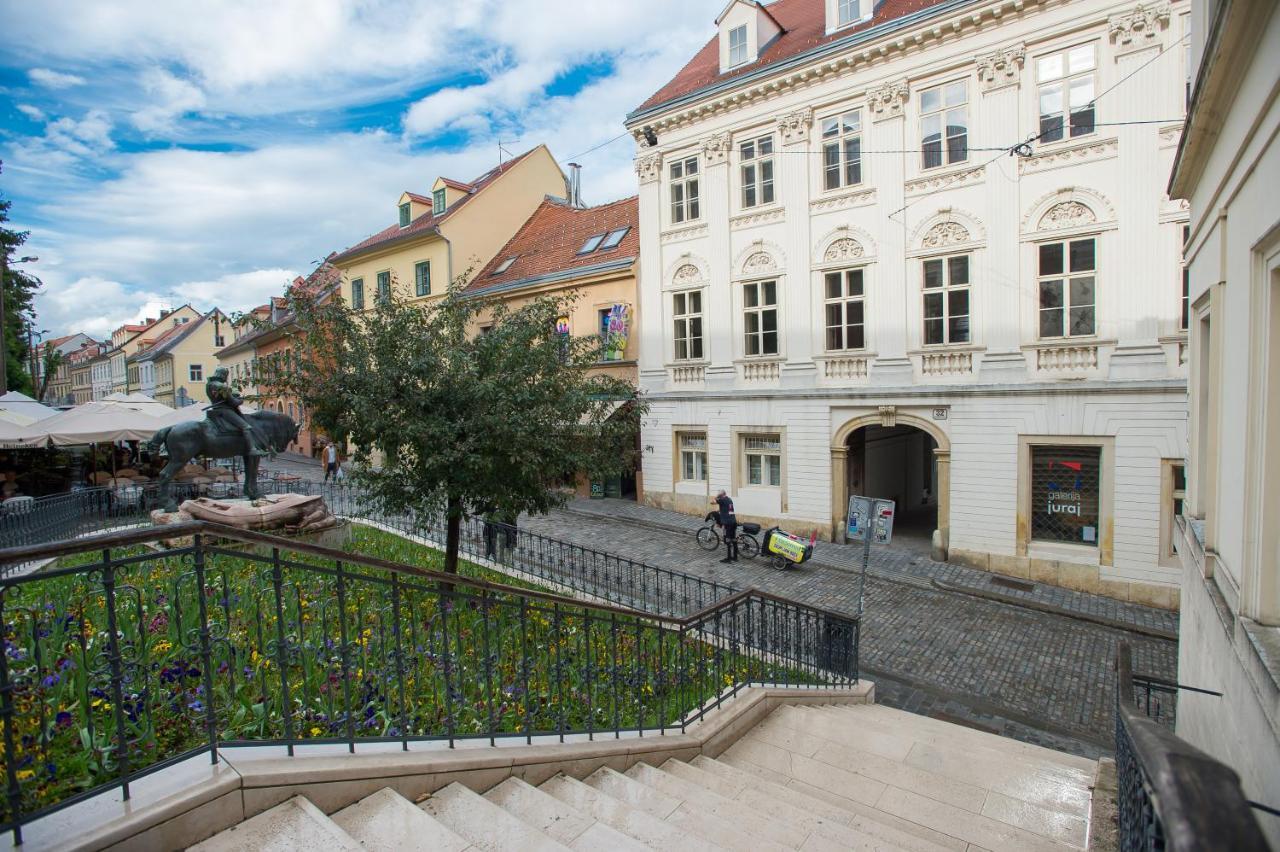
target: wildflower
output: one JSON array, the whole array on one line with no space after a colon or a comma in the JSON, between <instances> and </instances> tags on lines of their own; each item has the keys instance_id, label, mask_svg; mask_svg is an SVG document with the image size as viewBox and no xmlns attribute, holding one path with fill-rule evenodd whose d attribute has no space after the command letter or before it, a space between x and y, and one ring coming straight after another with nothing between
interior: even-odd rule
<instances>
[{"instance_id":1,"label":"wildflower","mask_svg":"<svg viewBox=\"0 0 1280 852\"><path fill-rule=\"evenodd\" d=\"M317 737L321 735L323 731L320 727L316 726L312 726L310 729L310 735L313 737Z\"/></svg>"},{"instance_id":2,"label":"wildflower","mask_svg":"<svg viewBox=\"0 0 1280 852\"><path fill-rule=\"evenodd\" d=\"M45 688L52 687L61 681L60 675L56 674L51 674L44 677L41 682Z\"/></svg>"},{"instance_id":3,"label":"wildflower","mask_svg":"<svg viewBox=\"0 0 1280 852\"><path fill-rule=\"evenodd\" d=\"M28 780L34 776L34 771L30 770L21 770L16 773L18 781L23 781Z\"/></svg>"},{"instance_id":4,"label":"wildflower","mask_svg":"<svg viewBox=\"0 0 1280 852\"><path fill-rule=\"evenodd\" d=\"M70 712L66 711L60 711L56 714L55 723L58 727L68 727L72 722L72 716Z\"/></svg>"},{"instance_id":5,"label":"wildflower","mask_svg":"<svg viewBox=\"0 0 1280 852\"><path fill-rule=\"evenodd\" d=\"M153 650L157 653L165 653L172 649L172 644L166 640L161 640L155 644Z\"/></svg>"}]
</instances>

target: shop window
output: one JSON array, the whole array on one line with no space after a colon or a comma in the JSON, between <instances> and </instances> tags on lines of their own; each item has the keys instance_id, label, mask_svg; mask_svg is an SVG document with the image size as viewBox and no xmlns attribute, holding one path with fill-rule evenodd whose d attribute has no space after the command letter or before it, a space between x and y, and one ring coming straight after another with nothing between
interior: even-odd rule
<instances>
[{"instance_id":1,"label":"shop window","mask_svg":"<svg viewBox=\"0 0 1280 852\"><path fill-rule=\"evenodd\" d=\"M1032 446L1031 451L1030 495L1031 538L1038 541L1061 542L1097 547L1099 526L1102 448L1098 446Z\"/></svg>"},{"instance_id":2,"label":"shop window","mask_svg":"<svg viewBox=\"0 0 1280 852\"><path fill-rule=\"evenodd\" d=\"M767 435L747 435L742 438L743 444L744 466L747 484L755 486L781 487L781 463L782 453L780 436L776 433Z\"/></svg>"},{"instance_id":3,"label":"shop window","mask_svg":"<svg viewBox=\"0 0 1280 852\"><path fill-rule=\"evenodd\" d=\"M679 438L680 466L680 478L684 481L706 482L708 465L707 458L707 437L704 433L680 433Z\"/></svg>"}]
</instances>

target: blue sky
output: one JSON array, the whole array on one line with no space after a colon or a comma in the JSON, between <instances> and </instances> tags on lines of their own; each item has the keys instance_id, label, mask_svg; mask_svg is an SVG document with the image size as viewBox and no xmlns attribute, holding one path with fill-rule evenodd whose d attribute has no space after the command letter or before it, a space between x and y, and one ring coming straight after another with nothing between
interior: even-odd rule
<instances>
[{"instance_id":1,"label":"blue sky","mask_svg":"<svg viewBox=\"0 0 1280 852\"><path fill-rule=\"evenodd\" d=\"M469 180L497 163L499 142L514 153L545 141L563 165L575 155L622 132L622 117L673 75L711 35L722 0L653 0L643 3L574 0L309 0L91 3L50 1L7 5L0 42L0 191L13 202L12 223L32 232L26 251L41 258L31 269L43 280L38 323L52 335L81 330L103 337L119 324L182 302L234 311L260 303L331 250L344 248L395 220L395 200L404 188L425 192L438 174ZM584 197L591 204L635 193L630 140L625 138L584 157Z\"/></svg>"}]
</instances>

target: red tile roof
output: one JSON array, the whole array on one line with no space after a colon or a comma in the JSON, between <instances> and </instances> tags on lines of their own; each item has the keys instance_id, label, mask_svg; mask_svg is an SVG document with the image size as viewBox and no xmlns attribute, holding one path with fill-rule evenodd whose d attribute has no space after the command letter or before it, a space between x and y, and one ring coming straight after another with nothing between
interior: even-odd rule
<instances>
[{"instance_id":1,"label":"red tile roof","mask_svg":"<svg viewBox=\"0 0 1280 852\"><path fill-rule=\"evenodd\" d=\"M826 0L776 0L766 10L784 31L768 46L755 62L721 73L719 66L719 38L718 33L664 86L637 108L639 112L689 94L712 84L732 79L795 56L810 49L947 1L943 0L883 0L868 21L826 34Z\"/></svg>"},{"instance_id":2,"label":"red tile roof","mask_svg":"<svg viewBox=\"0 0 1280 852\"><path fill-rule=\"evenodd\" d=\"M406 191L404 194L408 196L411 200L428 205L432 203L432 199L428 197L410 191Z\"/></svg>"},{"instance_id":3,"label":"red tile roof","mask_svg":"<svg viewBox=\"0 0 1280 852\"><path fill-rule=\"evenodd\" d=\"M459 181L445 177L441 177L440 181L446 185L460 190L468 192L472 190L474 186L473 184Z\"/></svg>"},{"instance_id":4,"label":"red tile roof","mask_svg":"<svg viewBox=\"0 0 1280 852\"><path fill-rule=\"evenodd\" d=\"M384 229L340 253L332 260L342 262L375 247L410 237L428 234L434 231L438 225L452 215L477 193L481 191L497 178L527 157L538 148L533 148L507 161L485 173L466 186L469 194L456 201L437 217L429 211L414 219L408 226L401 228L398 223Z\"/></svg>"},{"instance_id":5,"label":"red tile roof","mask_svg":"<svg viewBox=\"0 0 1280 852\"><path fill-rule=\"evenodd\" d=\"M548 199L543 202L512 238L480 272L466 288L468 292L484 290L495 285L520 281L551 273L594 266L607 261L637 258L639 250L638 197L631 197L591 208L572 208L564 201ZM581 255L577 253L589 237L623 228L631 228L616 248L596 251ZM508 258L516 256L514 263L500 274L492 274Z\"/></svg>"}]
</instances>

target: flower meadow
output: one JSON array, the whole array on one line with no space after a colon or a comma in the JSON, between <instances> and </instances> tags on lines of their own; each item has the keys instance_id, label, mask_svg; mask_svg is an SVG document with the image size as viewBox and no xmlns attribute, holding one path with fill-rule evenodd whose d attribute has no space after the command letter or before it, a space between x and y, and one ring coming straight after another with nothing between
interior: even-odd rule
<instances>
[{"instance_id":1,"label":"flower meadow","mask_svg":"<svg viewBox=\"0 0 1280 852\"><path fill-rule=\"evenodd\" d=\"M206 545L202 552L204 583L197 582L197 556L188 548L171 554L138 547L111 551L109 570L102 551L78 554L36 575L0 585L0 619L13 708L10 729L0 743L6 785L16 779L24 815L211 743L340 741L599 731L669 725L734 683L750 680L803 681L794 674L644 620L530 597L511 591L484 590L401 572L286 553L275 563L270 554ZM439 569L439 552L383 531L355 525L347 550L422 569ZM475 565L463 564L464 576L533 589ZM16 816L6 800L1 823Z\"/></svg>"}]
</instances>

